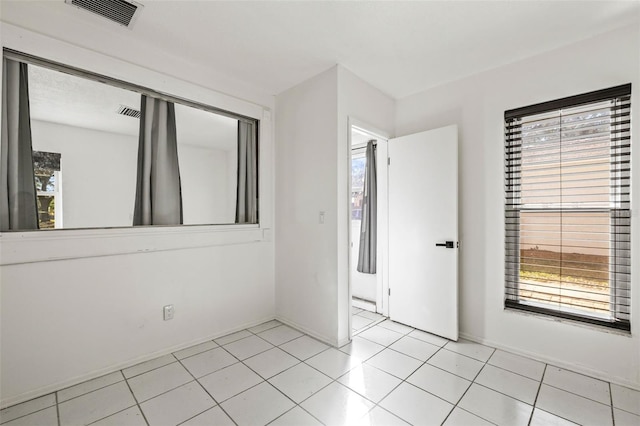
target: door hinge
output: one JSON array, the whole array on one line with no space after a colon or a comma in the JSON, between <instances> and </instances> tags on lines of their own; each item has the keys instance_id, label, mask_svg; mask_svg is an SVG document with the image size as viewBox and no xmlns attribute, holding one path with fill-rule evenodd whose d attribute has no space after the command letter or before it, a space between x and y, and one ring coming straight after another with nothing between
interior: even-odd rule
<instances>
[{"instance_id":1,"label":"door hinge","mask_svg":"<svg viewBox=\"0 0 640 426\"><path fill-rule=\"evenodd\" d=\"M390 157L388 157L387 161L388 159L388 165L390 165Z\"/></svg>"},{"instance_id":2,"label":"door hinge","mask_svg":"<svg viewBox=\"0 0 640 426\"><path fill-rule=\"evenodd\" d=\"M388 288L388 294L390 297L391 292L390 288Z\"/></svg>"}]
</instances>

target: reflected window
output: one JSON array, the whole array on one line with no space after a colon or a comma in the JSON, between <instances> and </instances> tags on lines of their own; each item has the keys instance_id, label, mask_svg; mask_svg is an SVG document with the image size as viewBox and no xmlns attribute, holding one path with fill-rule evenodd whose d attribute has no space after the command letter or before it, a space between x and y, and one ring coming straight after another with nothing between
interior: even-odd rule
<instances>
[{"instance_id":1,"label":"reflected window","mask_svg":"<svg viewBox=\"0 0 640 426\"><path fill-rule=\"evenodd\" d=\"M62 177L60 165L61 155L58 153L35 151L33 152L34 174L36 188L39 229L47 229L62 228L62 204L61 183Z\"/></svg>"}]
</instances>

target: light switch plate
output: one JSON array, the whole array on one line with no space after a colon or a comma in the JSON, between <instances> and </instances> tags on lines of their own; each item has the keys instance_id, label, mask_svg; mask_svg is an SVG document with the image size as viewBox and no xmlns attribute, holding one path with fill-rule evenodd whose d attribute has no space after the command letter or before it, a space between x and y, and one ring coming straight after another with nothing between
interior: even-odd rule
<instances>
[{"instance_id":1,"label":"light switch plate","mask_svg":"<svg viewBox=\"0 0 640 426\"><path fill-rule=\"evenodd\" d=\"M173 305L167 305L163 307L163 317L165 321L173 319L174 315L174 309Z\"/></svg>"}]
</instances>

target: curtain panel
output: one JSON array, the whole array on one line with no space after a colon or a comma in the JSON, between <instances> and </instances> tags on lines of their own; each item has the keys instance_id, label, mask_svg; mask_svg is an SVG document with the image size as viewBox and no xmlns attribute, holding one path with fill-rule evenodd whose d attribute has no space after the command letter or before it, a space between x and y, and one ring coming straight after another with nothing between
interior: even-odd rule
<instances>
[{"instance_id":1,"label":"curtain panel","mask_svg":"<svg viewBox=\"0 0 640 426\"><path fill-rule=\"evenodd\" d=\"M357 271L363 273L372 274L376 274L377 240L377 178L376 155L376 146L375 141L369 141L366 148L366 161L364 183L364 197L362 211L362 216Z\"/></svg>"},{"instance_id":2,"label":"curtain panel","mask_svg":"<svg viewBox=\"0 0 640 426\"><path fill-rule=\"evenodd\" d=\"M180 176L178 159L175 114L175 108L173 103L163 100L142 95L139 138L137 179L133 226L150 225L175 225L183 223L183 214Z\"/></svg>"},{"instance_id":3,"label":"curtain panel","mask_svg":"<svg viewBox=\"0 0 640 426\"><path fill-rule=\"evenodd\" d=\"M237 176L236 216L235 223L258 223L258 162L257 139L257 124L246 122L238 120L238 153Z\"/></svg>"},{"instance_id":4,"label":"curtain panel","mask_svg":"<svg viewBox=\"0 0 640 426\"><path fill-rule=\"evenodd\" d=\"M0 156L0 231L17 230L39 229L37 198L34 175L29 101L28 72L27 64L9 59L3 57L2 108Z\"/></svg>"}]
</instances>

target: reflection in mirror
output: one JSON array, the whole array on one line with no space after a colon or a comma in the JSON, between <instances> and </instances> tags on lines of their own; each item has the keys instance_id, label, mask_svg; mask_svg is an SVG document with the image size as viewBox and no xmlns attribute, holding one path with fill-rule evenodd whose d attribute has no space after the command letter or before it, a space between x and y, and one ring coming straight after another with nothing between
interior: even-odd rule
<instances>
[{"instance_id":1,"label":"reflection in mirror","mask_svg":"<svg viewBox=\"0 0 640 426\"><path fill-rule=\"evenodd\" d=\"M178 153L182 193L183 224L226 224L235 222L237 167L237 137L238 120L183 105L175 104Z\"/></svg>"},{"instance_id":2,"label":"reflection in mirror","mask_svg":"<svg viewBox=\"0 0 640 426\"><path fill-rule=\"evenodd\" d=\"M62 220L55 220L55 228L86 228L131 226L135 191L136 167L139 122L137 118L118 114L118 108L123 105L139 108L140 95L134 92L29 64L29 93L33 150L60 154L60 172L63 177L61 191L55 200L56 210ZM43 214L39 213L41 229L51 228L43 222Z\"/></svg>"},{"instance_id":3,"label":"reflection in mirror","mask_svg":"<svg viewBox=\"0 0 640 426\"><path fill-rule=\"evenodd\" d=\"M29 98L34 172L40 229L130 227L133 222L140 124L141 93L38 65L28 64ZM239 119L175 102L177 146L182 200L183 225L243 223L237 217L236 207L238 194L246 194L238 188ZM253 188L257 187L255 168L242 179L254 179ZM247 161L240 162L242 172L247 169Z\"/></svg>"}]
</instances>

